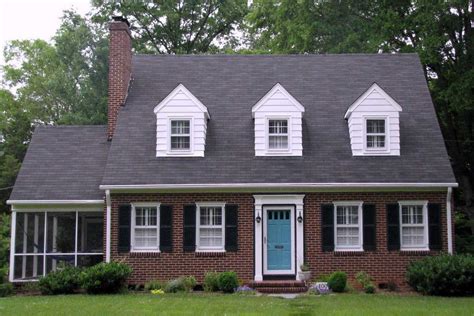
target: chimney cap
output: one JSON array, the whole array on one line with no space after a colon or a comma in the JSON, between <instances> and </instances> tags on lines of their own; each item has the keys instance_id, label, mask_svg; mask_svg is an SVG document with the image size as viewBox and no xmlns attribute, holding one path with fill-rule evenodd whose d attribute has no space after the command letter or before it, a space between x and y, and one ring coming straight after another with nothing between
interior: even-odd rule
<instances>
[{"instance_id":1,"label":"chimney cap","mask_svg":"<svg viewBox=\"0 0 474 316\"><path fill-rule=\"evenodd\" d=\"M122 22L126 23L128 27L130 27L130 23L129 22L125 17L121 16L112 16L113 21L118 22Z\"/></svg>"}]
</instances>

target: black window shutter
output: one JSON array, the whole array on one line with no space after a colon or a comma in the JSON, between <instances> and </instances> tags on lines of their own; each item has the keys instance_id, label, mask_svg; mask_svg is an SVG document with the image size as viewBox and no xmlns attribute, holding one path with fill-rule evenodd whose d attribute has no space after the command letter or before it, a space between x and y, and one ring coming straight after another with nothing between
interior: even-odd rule
<instances>
[{"instance_id":1,"label":"black window shutter","mask_svg":"<svg viewBox=\"0 0 474 316\"><path fill-rule=\"evenodd\" d=\"M322 204L321 207L322 229L322 251L334 251L334 208L333 204Z\"/></svg>"},{"instance_id":2,"label":"black window shutter","mask_svg":"<svg viewBox=\"0 0 474 316\"><path fill-rule=\"evenodd\" d=\"M437 204L429 203L428 206L428 220L429 228L428 232L429 238L429 246L430 250L442 250L441 225L441 205Z\"/></svg>"},{"instance_id":3,"label":"black window shutter","mask_svg":"<svg viewBox=\"0 0 474 316\"><path fill-rule=\"evenodd\" d=\"M173 219L172 212L172 205L160 205L160 250L163 252L172 252L172 217Z\"/></svg>"},{"instance_id":4,"label":"black window shutter","mask_svg":"<svg viewBox=\"0 0 474 316\"><path fill-rule=\"evenodd\" d=\"M363 249L366 251L376 251L376 209L375 205L368 204L364 204L363 207Z\"/></svg>"},{"instance_id":5,"label":"black window shutter","mask_svg":"<svg viewBox=\"0 0 474 316\"><path fill-rule=\"evenodd\" d=\"M387 250L400 250L400 225L399 208L399 204L387 204Z\"/></svg>"},{"instance_id":6,"label":"black window shutter","mask_svg":"<svg viewBox=\"0 0 474 316\"><path fill-rule=\"evenodd\" d=\"M238 251L238 205L232 204L226 204L225 209L225 251Z\"/></svg>"},{"instance_id":7,"label":"black window shutter","mask_svg":"<svg viewBox=\"0 0 474 316\"><path fill-rule=\"evenodd\" d=\"M118 252L130 252L131 234L130 236L131 230L131 207L130 203L125 205L119 205L118 216Z\"/></svg>"},{"instance_id":8,"label":"black window shutter","mask_svg":"<svg viewBox=\"0 0 474 316\"><path fill-rule=\"evenodd\" d=\"M190 205L184 205L183 216L183 251L188 252L195 251L196 245L196 204Z\"/></svg>"}]
</instances>

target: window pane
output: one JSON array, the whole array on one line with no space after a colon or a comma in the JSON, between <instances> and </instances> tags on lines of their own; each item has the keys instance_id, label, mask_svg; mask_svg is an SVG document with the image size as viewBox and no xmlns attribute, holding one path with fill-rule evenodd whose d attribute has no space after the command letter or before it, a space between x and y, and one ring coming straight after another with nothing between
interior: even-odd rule
<instances>
[{"instance_id":1,"label":"window pane","mask_svg":"<svg viewBox=\"0 0 474 316\"><path fill-rule=\"evenodd\" d=\"M190 149L190 137L188 136L172 136L171 139L171 149Z\"/></svg>"},{"instance_id":2,"label":"window pane","mask_svg":"<svg viewBox=\"0 0 474 316\"><path fill-rule=\"evenodd\" d=\"M77 265L81 267L87 267L92 266L99 263L103 261L103 256L101 255L79 255L77 259Z\"/></svg>"},{"instance_id":3,"label":"window pane","mask_svg":"<svg viewBox=\"0 0 474 316\"><path fill-rule=\"evenodd\" d=\"M355 246L359 245L359 228L357 227L338 227L337 230L337 245L340 246Z\"/></svg>"},{"instance_id":4,"label":"window pane","mask_svg":"<svg viewBox=\"0 0 474 316\"><path fill-rule=\"evenodd\" d=\"M345 225L349 224L356 225L358 224L358 206L338 206L337 209L337 215L336 217L338 226L339 225Z\"/></svg>"},{"instance_id":5,"label":"window pane","mask_svg":"<svg viewBox=\"0 0 474 316\"><path fill-rule=\"evenodd\" d=\"M29 256L15 255L14 260L14 279L34 279L39 277L43 275L43 265L44 255L33 255ZM18 214L17 217L18 220Z\"/></svg>"},{"instance_id":6,"label":"window pane","mask_svg":"<svg viewBox=\"0 0 474 316\"><path fill-rule=\"evenodd\" d=\"M211 212L210 208L200 208L200 225L211 225Z\"/></svg>"},{"instance_id":7,"label":"window pane","mask_svg":"<svg viewBox=\"0 0 474 316\"><path fill-rule=\"evenodd\" d=\"M18 212L16 218L16 228L15 249L15 253L42 253L44 246L44 219L45 213L24 213Z\"/></svg>"},{"instance_id":8,"label":"window pane","mask_svg":"<svg viewBox=\"0 0 474 316\"><path fill-rule=\"evenodd\" d=\"M284 149L288 148L288 136L269 136L269 148L272 149Z\"/></svg>"},{"instance_id":9,"label":"window pane","mask_svg":"<svg viewBox=\"0 0 474 316\"><path fill-rule=\"evenodd\" d=\"M157 229L155 228L136 228L135 231L135 247L142 248L154 248L158 247L157 238Z\"/></svg>"},{"instance_id":10,"label":"window pane","mask_svg":"<svg viewBox=\"0 0 474 316\"><path fill-rule=\"evenodd\" d=\"M171 122L171 134L189 134L190 132L190 121L188 120L174 120L172 121Z\"/></svg>"},{"instance_id":11,"label":"window pane","mask_svg":"<svg viewBox=\"0 0 474 316\"><path fill-rule=\"evenodd\" d=\"M413 206L404 206L406 205L402 206L402 224L423 224L423 206L419 205Z\"/></svg>"},{"instance_id":12,"label":"window pane","mask_svg":"<svg viewBox=\"0 0 474 316\"><path fill-rule=\"evenodd\" d=\"M222 245L222 228L200 228L200 243L199 243L201 247L221 247Z\"/></svg>"},{"instance_id":13,"label":"window pane","mask_svg":"<svg viewBox=\"0 0 474 316\"><path fill-rule=\"evenodd\" d=\"M76 212L49 212L47 215L47 252L74 253L75 249L75 236L76 216Z\"/></svg>"},{"instance_id":14,"label":"window pane","mask_svg":"<svg viewBox=\"0 0 474 316\"><path fill-rule=\"evenodd\" d=\"M407 246L420 246L424 245L424 227L402 227L402 245Z\"/></svg>"},{"instance_id":15,"label":"window pane","mask_svg":"<svg viewBox=\"0 0 474 316\"><path fill-rule=\"evenodd\" d=\"M78 252L87 253L103 253L103 217L102 213L98 212L79 212L78 219L79 219L78 228Z\"/></svg>"},{"instance_id":16,"label":"window pane","mask_svg":"<svg viewBox=\"0 0 474 316\"><path fill-rule=\"evenodd\" d=\"M60 267L65 265L69 265L74 266L75 264L75 259L74 255L47 255L46 258L46 273L48 273L55 270Z\"/></svg>"},{"instance_id":17,"label":"window pane","mask_svg":"<svg viewBox=\"0 0 474 316\"><path fill-rule=\"evenodd\" d=\"M367 120L367 133L385 133L385 120Z\"/></svg>"},{"instance_id":18,"label":"window pane","mask_svg":"<svg viewBox=\"0 0 474 316\"><path fill-rule=\"evenodd\" d=\"M287 134L288 132L288 121L286 120L269 120L269 134Z\"/></svg>"},{"instance_id":19,"label":"window pane","mask_svg":"<svg viewBox=\"0 0 474 316\"><path fill-rule=\"evenodd\" d=\"M372 136L368 135L367 138L367 147L370 148L381 148L385 147L385 136Z\"/></svg>"}]
</instances>

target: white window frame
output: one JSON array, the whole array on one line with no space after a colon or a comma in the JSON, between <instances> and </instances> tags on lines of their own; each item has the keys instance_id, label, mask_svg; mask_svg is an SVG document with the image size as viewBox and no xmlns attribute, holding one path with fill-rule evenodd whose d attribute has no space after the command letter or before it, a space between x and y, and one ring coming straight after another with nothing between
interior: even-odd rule
<instances>
[{"instance_id":1,"label":"white window frame","mask_svg":"<svg viewBox=\"0 0 474 316\"><path fill-rule=\"evenodd\" d=\"M428 201L399 201L399 213L400 235L400 250L405 251L418 251L423 250L429 251L428 220ZM409 246L403 246L403 237L402 233L403 231L403 227L424 227L424 243L416 246L411 245ZM423 222L422 224L403 224L402 219L402 206L422 206Z\"/></svg>"},{"instance_id":2,"label":"white window frame","mask_svg":"<svg viewBox=\"0 0 474 316\"><path fill-rule=\"evenodd\" d=\"M131 239L130 243L131 247L130 252L160 252L160 203L156 202L157 203L131 203L132 208L131 221ZM156 226L157 234L157 247L139 247L135 246L135 231L137 227L136 224L136 209L141 207L156 207L157 211L157 222ZM151 228L148 226L140 226L137 228Z\"/></svg>"},{"instance_id":3,"label":"white window frame","mask_svg":"<svg viewBox=\"0 0 474 316\"><path fill-rule=\"evenodd\" d=\"M369 154L372 153L386 153L390 152L390 144L389 125L390 127L389 120L389 116L373 116L367 115L363 117L363 136L364 152ZM367 134L367 120L384 120L385 124L385 133L373 133ZM379 148L367 147L367 136L385 136L385 146Z\"/></svg>"},{"instance_id":4,"label":"white window frame","mask_svg":"<svg viewBox=\"0 0 474 316\"><path fill-rule=\"evenodd\" d=\"M334 241L335 251L363 251L363 217L362 219L363 213L362 211L363 207L363 201L337 201L333 202L334 208ZM359 231L359 241L358 245L351 246L339 245L337 243L337 227L358 227ZM341 206L343 207L346 206L351 206L358 207L358 224L356 225L353 224L349 225L346 224L342 225L337 223L337 208Z\"/></svg>"},{"instance_id":5,"label":"white window frame","mask_svg":"<svg viewBox=\"0 0 474 316\"><path fill-rule=\"evenodd\" d=\"M291 128L292 124L290 116L275 116L271 115L273 116L266 116L265 127L265 142L267 153L271 154L274 153L278 154L279 153L287 153L292 151L291 147L292 143L291 138ZM287 133L285 134L270 134L269 129L269 122L273 120L281 120L279 121L286 120L287 122ZM270 140L270 135L273 136L287 136L287 148L270 148L270 143L269 138Z\"/></svg>"},{"instance_id":6,"label":"white window frame","mask_svg":"<svg viewBox=\"0 0 474 316\"><path fill-rule=\"evenodd\" d=\"M200 202L196 204L196 252L225 252L225 203L219 202ZM222 235L222 245L218 247L208 247L200 245L200 230L201 226L200 221L200 216L201 208L206 208L209 207L222 207L222 219L221 223ZM215 228L219 226L215 225L211 226Z\"/></svg>"},{"instance_id":7,"label":"white window frame","mask_svg":"<svg viewBox=\"0 0 474 316\"><path fill-rule=\"evenodd\" d=\"M194 143L194 121L192 117L186 116L168 116L167 137L167 144L168 154L175 155L189 155L194 153L193 147ZM189 136L190 145L189 149L171 149L171 139L173 136L184 137ZM189 135L185 134L172 134L171 129L172 131L172 121L189 121Z\"/></svg>"}]
</instances>

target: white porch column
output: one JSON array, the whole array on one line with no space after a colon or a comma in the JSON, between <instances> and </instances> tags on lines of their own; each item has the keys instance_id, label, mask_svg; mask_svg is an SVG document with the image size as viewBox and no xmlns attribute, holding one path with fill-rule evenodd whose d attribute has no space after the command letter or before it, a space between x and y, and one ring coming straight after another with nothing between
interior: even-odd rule
<instances>
[{"instance_id":1,"label":"white porch column","mask_svg":"<svg viewBox=\"0 0 474 316\"><path fill-rule=\"evenodd\" d=\"M255 236L255 274L254 281L262 281L263 279L262 262L263 264L263 242L262 238L263 232L263 215L262 204L257 202L257 199L255 203L254 214ZM256 218L261 217L260 223L257 223Z\"/></svg>"},{"instance_id":2,"label":"white porch column","mask_svg":"<svg viewBox=\"0 0 474 316\"><path fill-rule=\"evenodd\" d=\"M12 282L14 278L14 257L15 249L16 229L16 218L17 212L13 209L12 208L11 225L11 230L10 251L10 255L9 276L9 281Z\"/></svg>"},{"instance_id":3,"label":"white porch column","mask_svg":"<svg viewBox=\"0 0 474 316\"><path fill-rule=\"evenodd\" d=\"M299 272L301 272L300 266L305 262L304 253L304 222L305 218L304 216L303 199L297 201L299 202L296 204L296 217L297 219L301 216L303 220L301 223L296 220L296 253L297 259L296 264L297 262L296 272L297 270L296 276L296 280L300 280L299 276Z\"/></svg>"},{"instance_id":4,"label":"white porch column","mask_svg":"<svg viewBox=\"0 0 474 316\"><path fill-rule=\"evenodd\" d=\"M110 190L106 190L106 262L110 262L111 258L111 201Z\"/></svg>"}]
</instances>

